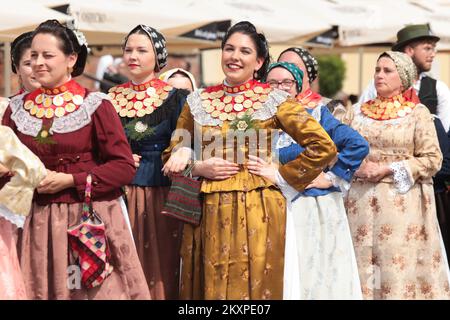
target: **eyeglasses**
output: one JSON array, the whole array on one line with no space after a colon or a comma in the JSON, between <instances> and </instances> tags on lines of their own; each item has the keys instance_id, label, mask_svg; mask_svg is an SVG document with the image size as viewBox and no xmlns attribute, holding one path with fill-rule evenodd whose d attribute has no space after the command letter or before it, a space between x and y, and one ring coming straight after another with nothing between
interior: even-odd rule
<instances>
[{"instance_id":1,"label":"eyeglasses","mask_svg":"<svg viewBox=\"0 0 450 320\"><path fill-rule=\"evenodd\" d=\"M267 81L267 82L270 86L270 87L274 88L281 87L279 88L284 89L288 90L291 89L293 85L298 81L290 79L289 79L285 79L281 81L271 80Z\"/></svg>"}]
</instances>

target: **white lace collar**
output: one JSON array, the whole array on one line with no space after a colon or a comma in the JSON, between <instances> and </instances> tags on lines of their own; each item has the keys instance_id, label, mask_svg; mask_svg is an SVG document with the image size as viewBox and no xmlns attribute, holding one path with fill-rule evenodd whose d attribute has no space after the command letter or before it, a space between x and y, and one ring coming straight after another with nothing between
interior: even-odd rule
<instances>
[{"instance_id":1,"label":"white lace collar","mask_svg":"<svg viewBox=\"0 0 450 320\"><path fill-rule=\"evenodd\" d=\"M79 109L69 114L59 118L55 117L52 126L49 130L51 134L56 133L66 133L73 132L82 128L91 122L91 117L103 100L109 100L108 96L99 92L90 92ZM32 116L28 111L23 108L23 99L27 92L12 98L10 104L12 112L11 117L20 133L31 136L36 137L40 131L42 127L43 120Z\"/></svg>"}]
</instances>

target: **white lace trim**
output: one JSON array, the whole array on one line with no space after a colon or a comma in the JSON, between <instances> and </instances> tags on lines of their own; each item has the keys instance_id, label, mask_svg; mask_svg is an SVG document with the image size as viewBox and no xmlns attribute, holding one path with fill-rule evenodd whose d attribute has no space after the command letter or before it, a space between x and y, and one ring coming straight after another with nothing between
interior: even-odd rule
<instances>
[{"instance_id":1,"label":"white lace trim","mask_svg":"<svg viewBox=\"0 0 450 320\"><path fill-rule=\"evenodd\" d=\"M297 143L290 135L285 132L281 132L279 135L279 137L276 144L276 149L281 149Z\"/></svg>"},{"instance_id":2,"label":"white lace trim","mask_svg":"<svg viewBox=\"0 0 450 320\"><path fill-rule=\"evenodd\" d=\"M5 205L0 204L0 218L3 218L7 220L18 227L19 228L23 228L24 222L25 224L26 217L21 215L18 215L12 212L4 206Z\"/></svg>"},{"instance_id":3,"label":"white lace trim","mask_svg":"<svg viewBox=\"0 0 450 320\"><path fill-rule=\"evenodd\" d=\"M103 93L99 92L93 92L88 94L80 108L66 116L60 118L56 118L53 123L50 133L66 133L73 132L82 128L90 123L92 114L95 112L102 102L104 100L110 100L109 96Z\"/></svg>"},{"instance_id":4,"label":"white lace trim","mask_svg":"<svg viewBox=\"0 0 450 320\"><path fill-rule=\"evenodd\" d=\"M298 191L291 186L289 184L281 175L277 170L276 177L276 183L279 188L288 202L291 202L294 197L298 194Z\"/></svg>"},{"instance_id":5,"label":"white lace trim","mask_svg":"<svg viewBox=\"0 0 450 320\"><path fill-rule=\"evenodd\" d=\"M316 121L320 123L321 119L321 115L322 105L320 105L316 106L313 110L311 115L313 116Z\"/></svg>"},{"instance_id":6,"label":"white lace trim","mask_svg":"<svg viewBox=\"0 0 450 320\"><path fill-rule=\"evenodd\" d=\"M286 101L289 96L287 92L277 89L273 89L268 95L269 99L264 103L262 108L255 112L251 117L256 120L261 120L263 121L269 119L275 115L277 111L277 107L281 104Z\"/></svg>"},{"instance_id":7,"label":"white lace trim","mask_svg":"<svg viewBox=\"0 0 450 320\"><path fill-rule=\"evenodd\" d=\"M191 111L194 121L203 126L218 126L223 124L222 120L214 118L208 113L204 109L202 105L202 100L200 95L204 89L200 89L190 94L187 98L187 101ZM252 115L252 118L256 120L265 120L269 119L275 115L277 111L277 107L282 103L288 98L288 93L277 89L270 91L268 96L268 100L264 103L262 107Z\"/></svg>"},{"instance_id":8,"label":"white lace trim","mask_svg":"<svg viewBox=\"0 0 450 320\"><path fill-rule=\"evenodd\" d=\"M55 117L52 126L49 130L51 134L56 133L68 133L73 132L82 128L90 123L92 114L97 110L103 100L109 100L109 97L105 94L98 92L92 92L85 98L83 103L78 110L60 118ZM11 118L15 123L18 129L21 133L35 137L37 136L42 127L42 120L32 116L23 107L23 98L26 93L15 97L11 101L11 105L12 113Z\"/></svg>"},{"instance_id":9,"label":"white lace trim","mask_svg":"<svg viewBox=\"0 0 450 320\"><path fill-rule=\"evenodd\" d=\"M26 135L36 137L41 129L42 125L42 119L39 119L30 115L28 111L23 108L23 98L28 93L23 93L23 94L16 96L12 98L10 103L11 107L11 118L15 123L18 131Z\"/></svg>"},{"instance_id":10,"label":"white lace trim","mask_svg":"<svg viewBox=\"0 0 450 320\"><path fill-rule=\"evenodd\" d=\"M399 193L403 194L409 191L410 188L414 185L414 181L412 181L407 168L407 164L403 161L399 161L401 162L394 162L388 167L393 171L393 175L394 183L395 187Z\"/></svg>"},{"instance_id":11,"label":"white lace trim","mask_svg":"<svg viewBox=\"0 0 450 320\"><path fill-rule=\"evenodd\" d=\"M329 171L325 173L326 178L330 180L334 187L338 187L341 191L344 197L347 195L349 190L351 186L351 184L345 180L337 176L337 175L330 171Z\"/></svg>"}]
</instances>

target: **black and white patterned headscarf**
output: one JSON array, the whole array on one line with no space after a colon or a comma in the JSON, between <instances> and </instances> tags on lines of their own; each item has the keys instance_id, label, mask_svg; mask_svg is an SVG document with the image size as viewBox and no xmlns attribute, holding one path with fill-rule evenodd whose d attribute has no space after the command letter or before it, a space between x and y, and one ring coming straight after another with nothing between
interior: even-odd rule
<instances>
[{"instance_id":1,"label":"black and white patterned headscarf","mask_svg":"<svg viewBox=\"0 0 450 320\"><path fill-rule=\"evenodd\" d=\"M318 73L318 69L319 69L317 60L305 49L300 47L292 47L285 50L281 53L279 57L284 53L290 51L297 53L302 60L305 65L309 80L309 83L312 83L317 77Z\"/></svg>"},{"instance_id":2,"label":"black and white patterned headscarf","mask_svg":"<svg viewBox=\"0 0 450 320\"><path fill-rule=\"evenodd\" d=\"M153 28L146 25L140 24L133 29L126 37L124 43L126 43L130 35L136 33L137 30L141 30L145 32L151 40L155 54L155 58L156 62L155 71L158 72L164 68L167 64L167 60L168 54L166 46L166 41L164 36L160 32Z\"/></svg>"}]
</instances>

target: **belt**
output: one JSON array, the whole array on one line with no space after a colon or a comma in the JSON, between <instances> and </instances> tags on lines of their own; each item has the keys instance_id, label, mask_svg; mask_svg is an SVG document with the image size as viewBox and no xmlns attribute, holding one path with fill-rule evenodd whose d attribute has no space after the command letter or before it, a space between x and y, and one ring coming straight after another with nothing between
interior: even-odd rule
<instances>
[{"instance_id":1,"label":"belt","mask_svg":"<svg viewBox=\"0 0 450 320\"><path fill-rule=\"evenodd\" d=\"M90 151L85 153L61 154L60 154L56 156L40 156L40 160L45 164L50 166L54 166L73 163L90 161L94 159L93 155Z\"/></svg>"}]
</instances>

